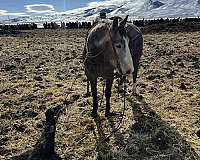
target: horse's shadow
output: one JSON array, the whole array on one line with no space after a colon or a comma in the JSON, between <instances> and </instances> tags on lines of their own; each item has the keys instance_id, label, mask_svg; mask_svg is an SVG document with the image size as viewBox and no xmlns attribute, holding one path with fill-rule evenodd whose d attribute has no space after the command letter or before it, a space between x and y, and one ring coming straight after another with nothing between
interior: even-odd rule
<instances>
[{"instance_id":1,"label":"horse's shadow","mask_svg":"<svg viewBox=\"0 0 200 160\"><path fill-rule=\"evenodd\" d=\"M102 127L101 125L97 125L99 137L101 137L97 141L98 155L97 159L124 159L147 160L184 160L188 159L192 160L196 160L200 159L199 155L195 151L187 141L177 132L175 128L171 127L167 122L163 121L159 115L153 110L151 108L140 95L135 97L127 97L127 99L131 104L133 115L133 122L129 129L129 137L125 138L119 130L113 134L114 142L119 148L117 152L112 149L112 146L109 146L109 141L106 144L108 147L106 151L105 148L98 147L101 145L105 146L105 142L106 141L99 140L105 138ZM108 120L111 130L115 130L115 126L113 121L112 120ZM101 130L101 135L99 134L99 130Z\"/></svg>"},{"instance_id":2,"label":"horse's shadow","mask_svg":"<svg viewBox=\"0 0 200 160\"><path fill-rule=\"evenodd\" d=\"M97 127L97 131L98 135L97 136L95 132L94 132L96 139L96 147L97 159L103 159L101 158L105 156L103 155L108 155L106 156L107 158L110 151L111 149L108 142L109 140L106 136L106 134L104 132L102 121L100 117L99 116L93 120L95 121Z\"/></svg>"}]
</instances>

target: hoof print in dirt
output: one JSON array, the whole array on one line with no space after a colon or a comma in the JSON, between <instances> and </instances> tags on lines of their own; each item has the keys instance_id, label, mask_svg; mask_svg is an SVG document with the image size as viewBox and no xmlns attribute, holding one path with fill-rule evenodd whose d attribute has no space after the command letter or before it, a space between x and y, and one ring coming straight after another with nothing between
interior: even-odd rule
<instances>
[{"instance_id":1,"label":"hoof print in dirt","mask_svg":"<svg viewBox=\"0 0 200 160\"><path fill-rule=\"evenodd\" d=\"M54 48L50 48L50 51L54 51L55 49Z\"/></svg>"},{"instance_id":2,"label":"hoof print in dirt","mask_svg":"<svg viewBox=\"0 0 200 160\"><path fill-rule=\"evenodd\" d=\"M185 83L181 83L180 88L180 89L185 90L188 88L186 86Z\"/></svg>"},{"instance_id":3,"label":"hoof print in dirt","mask_svg":"<svg viewBox=\"0 0 200 160\"><path fill-rule=\"evenodd\" d=\"M36 76L35 75L34 80L38 81L42 81L44 79L40 76Z\"/></svg>"}]
</instances>

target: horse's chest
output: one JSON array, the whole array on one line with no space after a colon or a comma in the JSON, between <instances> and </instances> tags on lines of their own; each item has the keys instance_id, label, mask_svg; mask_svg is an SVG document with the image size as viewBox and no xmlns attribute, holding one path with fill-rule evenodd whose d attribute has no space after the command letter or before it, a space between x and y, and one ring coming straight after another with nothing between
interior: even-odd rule
<instances>
[{"instance_id":1,"label":"horse's chest","mask_svg":"<svg viewBox=\"0 0 200 160\"><path fill-rule=\"evenodd\" d=\"M115 68L114 69L113 65L107 62L102 61L98 60L100 61L96 61L88 59L89 60L86 60L85 64L85 68L86 74L87 76L95 78L98 77L102 77L104 78L113 76L113 72Z\"/></svg>"}]
</instances>

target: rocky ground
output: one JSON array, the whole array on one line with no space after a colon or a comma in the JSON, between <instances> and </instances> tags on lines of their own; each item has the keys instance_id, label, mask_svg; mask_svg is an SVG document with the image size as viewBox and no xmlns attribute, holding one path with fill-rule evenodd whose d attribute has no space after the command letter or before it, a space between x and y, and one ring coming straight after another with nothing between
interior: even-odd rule
<instances>
[{"instance_id":1,"label":"rocky ground","mask_svg":"<svg viewBox=\"0 0 200 160\"><path fill-rule=\"evenodd\" d=\"M118 159L167 160L171 159L176 160L195 160L200 159L200 70L200 32L166 33L144 34L144 55L142 56L137 87L140 96L131 96L132 83L131 78L128 79L127 86L126 107L125 114L120 129L113 134L110 138L105 140L105 137L109 136L119 123L123 109L123 96L117 94L117 85L116 80L114 83L111 102L112 110L120 114L110 119L104 118L105 102L99 109L99 118L94 120L90 117L92 98L85 96L86 90L86 79L81 62L81 54L83 49L86 30L44 30L40 30L28 31L14 36L10 35L0 37L0 139L0 159L12 159L11 157L32 149L41 133L45 117L44 113L48 108L60 105L65 108L58 121L56 135L56 151L61 158L66 159ZM102 93L102 81L99 80L98 90L100 100ZM71 87L75 77L77 77L72 88Z\"/></svg>"}]
</instances>

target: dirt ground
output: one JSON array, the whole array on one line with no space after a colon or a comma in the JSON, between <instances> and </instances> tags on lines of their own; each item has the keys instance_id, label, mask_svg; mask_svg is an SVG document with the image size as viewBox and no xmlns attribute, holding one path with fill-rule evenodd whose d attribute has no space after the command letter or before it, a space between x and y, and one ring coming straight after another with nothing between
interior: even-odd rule
<instances>
[{"instance_id":1,"label":"dirt ground","mask_svg":"<svg viewBox=\"0 0 200 160\"><path fill-rule=\"evenodd\" d=\"M44 113L48 108L63 105L63 102L68 103L64 112L60 117L57 124L56 139L56 152L64 159L126 159L149 160L195 160L200 159L200 63L200 32L170 33L144 34L144 52L141 60L137 86L138 96L131 96L132 82L131 78L128 78L127 86L126 105L125 115L119 130L115 132L108 140L104 140L116 128L120 121L123 108L123 96L117 94L117 82L115 80L112 90L111 107L113 112L120 113L111 119L104 118L105 104L104 100L101 107L98 111L100 117L94 121L90 115L92 107L92 97L85 97L86 89L86 79L81 61L81 54L83 49L86 30L42 30L26 31L28 32L14 36L0 36L0 159L12 159L11 157L32 149L41 133L45 117ZM102 93L102 81L99 80L98 87L98 95L100 100ZM71 91L70 89L71 85L77 75L78 77ZM65 96L72 91L69 98Z\"/></svg>"}]
</instances>

